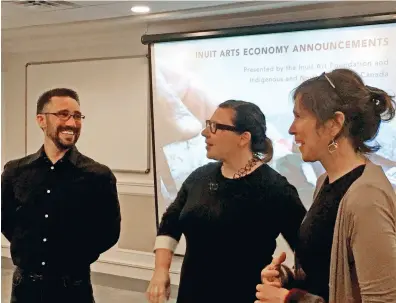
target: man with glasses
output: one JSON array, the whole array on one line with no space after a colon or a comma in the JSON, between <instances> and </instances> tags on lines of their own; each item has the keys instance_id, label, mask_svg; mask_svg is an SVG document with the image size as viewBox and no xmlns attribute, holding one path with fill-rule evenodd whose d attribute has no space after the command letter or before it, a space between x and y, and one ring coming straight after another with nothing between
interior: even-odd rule
<instances>
[{"instance_id":1,"label":"man with glasses","mask_svg":"<svg viewBox=\"0 0 396 303\"><path fill-rule=\"evenodd\" d=\"M65 88L55 88L44 93L37 102L37 121L44 134L44 143L38 152L7 163L2 174L1 221L2 233L11 244L12 260L16 267L13 277L11 302L24 303L94 302L92 287L90 277L90 264L96 261L101 254L113 246L119 239L121 217L116 185L116 178L109 168L92 160L79 152L75 146L80 135L82 120L86 117L81 113L78 94L73 90Z\"/></svg>"}]
</instances>

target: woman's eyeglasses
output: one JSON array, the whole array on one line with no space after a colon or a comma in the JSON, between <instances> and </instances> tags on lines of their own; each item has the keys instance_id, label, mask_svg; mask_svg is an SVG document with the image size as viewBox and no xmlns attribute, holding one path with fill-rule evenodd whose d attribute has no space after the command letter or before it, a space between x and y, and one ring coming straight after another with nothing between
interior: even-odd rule
<instances>
[{"instance_id":1,"label":"woman's eyeglasses","mask_svg":"<svg viewBox=\"0 0 396 303\"><path fill-rule=\"evenodd\" d=\"M235 132L239 132L237 128L234 126L222 124L213 121L207 120L206 121L206 128L210 128L208 129L212 132L211 133L215 134L218 129L222 130L226 130Z\"/></svg>"}]
</instances>

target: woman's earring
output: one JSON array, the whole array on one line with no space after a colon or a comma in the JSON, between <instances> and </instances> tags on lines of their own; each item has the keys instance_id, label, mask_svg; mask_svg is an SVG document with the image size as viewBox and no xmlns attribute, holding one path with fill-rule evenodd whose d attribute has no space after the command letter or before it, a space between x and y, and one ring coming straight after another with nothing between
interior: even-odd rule
<instances>
[{"instance_id":1,"label":"woman's earring","mask_svg":"<svg viewBox=\"0 0 396 303\"><path fill-rule=\"evenodd\" d=\"M337 149L338 147L338 143L333 139L329 145L328 146L328 150L330 154L334 153Z\"/></svg>"}]
</instances>

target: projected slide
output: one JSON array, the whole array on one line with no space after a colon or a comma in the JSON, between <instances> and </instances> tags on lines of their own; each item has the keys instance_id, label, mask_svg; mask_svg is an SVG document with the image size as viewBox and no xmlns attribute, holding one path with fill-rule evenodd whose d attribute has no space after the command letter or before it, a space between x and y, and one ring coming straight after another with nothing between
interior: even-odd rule
<instances>
[{"instance_id":1,"label":"projected slide","mask_svg":"<svg viewBox=\"0 0 396 303\"><path fill-rule=\"evenodd\" d=\"M152 48L154 97L153 101L159 217L175 197L182 183L193 170L209 161L206 157L204 138L200 134L204 126L205 119L209 118L219 103L229 99L239 99L254 102L260 107L266 116L268 125L268 137L274 141L274 157L270 165L295 185L306 207L310 207L317 178L324 171L319 163L304 163L288 131L293 119L291 93L296 86L306 79L334 69L344 67L353 69L361 75L368 85L380 87L392 94L396 94L396 24L388 24L320 30L186 41L153 44ZM392 184L396 189L396 121L382 124L377 140L383 148L373 156L372 160L381 165Z\"/></svg>"}]
</instances>

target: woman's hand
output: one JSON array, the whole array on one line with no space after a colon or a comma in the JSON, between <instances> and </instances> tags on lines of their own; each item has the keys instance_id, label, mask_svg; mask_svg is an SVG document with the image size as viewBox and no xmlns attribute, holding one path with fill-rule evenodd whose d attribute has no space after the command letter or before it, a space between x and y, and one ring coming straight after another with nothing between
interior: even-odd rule
<instances>
[{"instance_id":1,"label":"woman's hand","mask_svg":"<svg viewBox=\"0 0 396 303\"><path fill-rule=\"evenodd\" d=\"M280 267L282 263L286 260L286 254L284 251L280 256L273 258L273 260L270 264L265 267L261 273L261 279L263 284L268 285L279 288L282 287L280 276Z\"/></svg>"},{"instance_id":2,"label":"woman's hand","mask_svg":"<svg viewBox=\"0 0 396 303\"><path fill-rule=\"evenodd\" d=\"M257 292L256 293L256 298L259 299L254 302L256 303L260 303L264 302L269 303L284 303L288 294L289 291L286 289L263 284L259 284L256 288Z\"/></svg>"},{"instance_id":3,"label":"woman's hand","mask_svg":"<svg viewBox=\"0 0 396 303\"><path fill-rule=\"evenodd\" d=\"M155 269L153 276L146 292L146 297L150 303L163 303L170 299L170 278L169 271L165 269Z\"/></svg>"}]
</instances>

